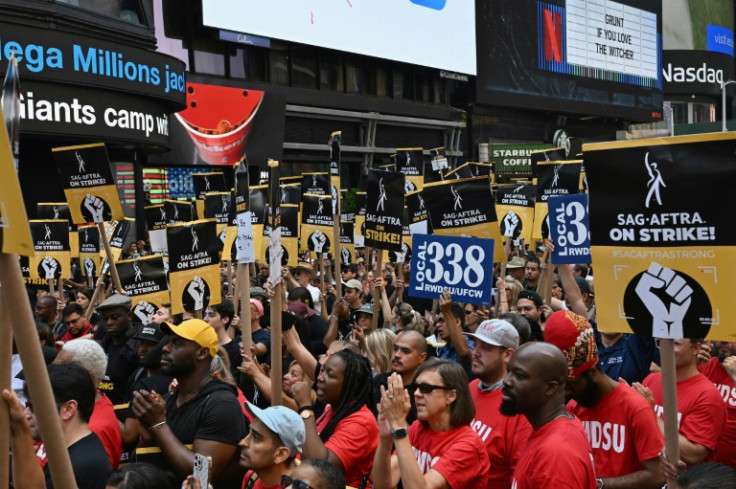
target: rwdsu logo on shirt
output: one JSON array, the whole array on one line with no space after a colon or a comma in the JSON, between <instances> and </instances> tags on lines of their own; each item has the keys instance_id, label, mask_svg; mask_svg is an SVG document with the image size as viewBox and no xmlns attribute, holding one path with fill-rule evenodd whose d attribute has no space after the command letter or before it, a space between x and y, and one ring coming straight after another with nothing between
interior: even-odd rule
<instances>
[{"instance_id":1,"label":"rwdsu logo on shirt","mask_svg":"<svg viewBox=\"0 0 736 489\"><path fill-rule=\"evenodd\" d=\"M609 422L602 423L598 421L582 421L585 431L592 448L596 449L600 448L607 451L612 449L617 453L623 453L625 446L626 432L625 425L611 423Z\"/></svg>"},{"instance_id":2,"label":"rwdsu logo on shirt","mask_svg":"<svg viewBox=\"0 0 736 489\"><path fill-rule=\"evenodd\" d=\"M730 406L736 407L736 387L732 387L728 385L718 384L714 384L716 388L717 388L725 403Z\"/></svg>"},{"instance_id":3,"label":"rwdsu logo on shirt","mask_svg":"<svg viewBox=\"0 0 736 489\"><path fill-rule=\"evenodd\" d=\"M436 457L432 458L431 454L422 451L412 447L414 453L420 469L423 474L426 474L439 459L440 457Z\"/></svg>"}]
</instances>

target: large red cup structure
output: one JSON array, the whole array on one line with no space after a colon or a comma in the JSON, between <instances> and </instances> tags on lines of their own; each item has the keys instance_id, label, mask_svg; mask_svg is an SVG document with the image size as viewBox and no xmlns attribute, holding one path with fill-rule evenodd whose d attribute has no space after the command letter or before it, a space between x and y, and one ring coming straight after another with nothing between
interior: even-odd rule
<instances>
[{"instance_id":1,"label":"large red cup structure","mask_svg":"<svg viewBox=\"0 0 736 489\"><path fill-rule=\"evenodd\" d=\"M174 114L186 130L196 147L201 158L210 165L230 165L239 160L243 153L255 117L264 97L263 91L194 83L187 83L187 109Z\"/></svg>"}]
</instances>

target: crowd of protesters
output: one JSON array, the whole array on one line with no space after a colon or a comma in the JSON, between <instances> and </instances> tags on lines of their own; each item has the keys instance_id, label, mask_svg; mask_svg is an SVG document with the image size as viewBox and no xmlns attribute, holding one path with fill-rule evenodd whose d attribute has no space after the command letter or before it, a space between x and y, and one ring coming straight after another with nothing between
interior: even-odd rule
<instances>
[{"instance_id":1,"label":"crowd of protesters","mask_svg":"<svg viewBox=\"0 0 736 489\"><path fill-rule=\"evenodd\" d=\"M410 263L387 263L377 271L375 256L362 250L354 263L341 264L339 277L327 259L323 281L316 262L303 261L282 270L284 318L281 355L283 379L271 379L271 303L274 291L266 266L256 263L249 283L250 302L237 306L223 263L223 302L172 316L170 304L162 304L150 324L140 324L131 312L131 297L115 294L102 297L88 318L91 288L29 293L72 466L79 489L201 487L193 474L196 453L210 457L211 486L219 488L431 488L659 488L670 480L682 487L736 487L736 344L687 337L675 340L680 459L672 462L663 453L663 398L658 346L651 337L598 331L592 268L585 264L551 267L543 247L528 253L515 252L495 272L493 305L459 304L446 290L433 301L409 296ZM23 378L21 358L13 356L13 390L3 392L11 422L13 484L16 489L51 487L47 459ZM242 348L242 316L249 307L252 350ZM271 406L271 382L282 385L282 405ZM130 254L145 255L145 244L130 246Z\"/></svg>"}]
</instances>

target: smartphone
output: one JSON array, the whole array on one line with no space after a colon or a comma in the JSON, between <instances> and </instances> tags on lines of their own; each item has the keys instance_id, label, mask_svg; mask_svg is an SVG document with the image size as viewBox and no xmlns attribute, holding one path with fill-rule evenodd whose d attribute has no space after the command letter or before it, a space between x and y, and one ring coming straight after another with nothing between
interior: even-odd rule
<instances>
[{"instance_id":1,"label":"smartphone","mask_svg":"<svg viewBox=\"0 0 736 489\"><path fill-rule=\"evenodd\" d=\"M206 456L201 454L195 453L194 458L194 462L193 477L198 479L201 488L204 489L208 488L210 473L211 457Z\"/></svg>"}]
</instances>

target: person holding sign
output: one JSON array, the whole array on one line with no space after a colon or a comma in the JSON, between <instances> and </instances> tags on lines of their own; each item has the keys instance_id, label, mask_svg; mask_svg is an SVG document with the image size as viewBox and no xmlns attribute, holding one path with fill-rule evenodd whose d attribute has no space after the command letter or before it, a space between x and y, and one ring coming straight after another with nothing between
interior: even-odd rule
<instances>
[{"instance_id":1,"label":"person holding sign","mask_svg":"<svg viewBox=\"0 0 736 489\"><path fill-rule=\"evenodd\" d=\"M437 359L432 359L422 364L418 369L414 378L414 383L407 387L415 392L418 419L408 427L406 418L410 408L409 394L402 381L401 376L395 373L388 378L388 388L381 387L381 399L378 418L379 422L380 438L374 464L374 489L387 489L395 487L400 481L405 489L426 488L474 489L487 487L490 464L485 448L480 438L469 425L476 413L468 385L468 378L462 367L455 362ZM393 445L396 453L391 455Z\"/></svg>"},{"instance_id":2,"label":"person holding sign","mask_svg":"<svg viewBox=\"0 0 736 489\"><path fill-rule=\"evenodd\" d=\"M474 345L472 341L463 336L464 322L464 309L459 303L454 303L452 297L446 289L439 297L440 311L440 315L437 320L437 334L439 338L447 343L436 351L439 358L459 362L467 372L470 372L470 364L472 360L472 349Z\"/></svg>"},{"instance_id":3,"label":"person holding sign","mask_svg":"<svg viewBox=\"0 0 736 489\"><path fill-rule=\"evenodd\" d=\"M665 482L660 470L658 457L664 442L651 407L642 397L624 383L613 380L600 370L593 328L585 318L570 311L557 311L548 319L545 330L545 340L555 345L565 354L568 364L568 378L565 388L566 398L570 399L567 405L568 411L577 416L582 422L591 445L599 487L612 488L631 487L657 489Z\"/></svg>"},{"instance_id":4,"label":"person holding sign","mask_svg":"<svg viewBox=\"0 0 736 489\"><path fill-rule=\"evenodd\" d=\"M703 339L680 338L674 340L677 390L677 408L679 423L679 439L680 459L689 466L714 459L713 453L725 425L727 415L725 406L715 385L697 370L697 358ZM660 372L651 374L640 384L635 382L633 386L650 403L658 417L660 429L664 434L664 424L662 420L664 415L662 377Z\"/></svg>"}]
</instances>

